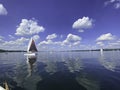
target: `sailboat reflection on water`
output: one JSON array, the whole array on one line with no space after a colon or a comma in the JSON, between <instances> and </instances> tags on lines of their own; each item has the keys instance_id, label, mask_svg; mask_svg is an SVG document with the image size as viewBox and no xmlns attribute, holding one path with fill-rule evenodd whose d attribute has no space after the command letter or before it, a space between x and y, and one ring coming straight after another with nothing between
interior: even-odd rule
<instances>
[{"instance_id":1,"label":"sailboat reflection on water","mask_svg":"<svg viewBox=\"0 0 120 90\"><path fill-rule=\"evenodd\" d=\"M27 77L31 76L33 71L34 65L34 64L36 61L37 57L35 56L27 56L27 60L28 68L28 76Z\"/></svg>"}]
</instances>

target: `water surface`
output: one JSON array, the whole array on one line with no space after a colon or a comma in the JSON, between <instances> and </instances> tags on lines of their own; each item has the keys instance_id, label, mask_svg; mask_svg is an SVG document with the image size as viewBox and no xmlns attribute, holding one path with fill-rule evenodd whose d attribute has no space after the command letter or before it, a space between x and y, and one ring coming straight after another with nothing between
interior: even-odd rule
<instances>
[{"instance_id":1,"label":"water surface","mask_svg":"<svg viewBox=\"0 0 120 90\"><path fill-rule=\"evenodd\" d=\"M9 87L13 90L120 90L120 51L104 51L102 52L94 51L92 52L38 52L38 53L37 57L31 58L26 57L23 52L2 53L0 53L0 85L2 86L4 81L8 81Z\"/></svg>"}]
</instances>

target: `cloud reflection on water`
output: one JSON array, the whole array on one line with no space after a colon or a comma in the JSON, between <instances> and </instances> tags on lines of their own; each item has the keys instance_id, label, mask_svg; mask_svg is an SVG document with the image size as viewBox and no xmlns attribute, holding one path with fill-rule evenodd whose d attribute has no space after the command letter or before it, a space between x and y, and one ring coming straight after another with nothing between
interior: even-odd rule
<instances>
[{"instance_id":1,"label":"cloud reflection on water","mask_svg":"<svg viewBox=\"0 0 120 90\"><path fill-rule=\"evenodd\" d=\"M120 67L119 68L120 65L120 61L118 60L119 58L119 51L117 54L115 51L109 52L102 51L104 52L100 52L100 56L99 61L101 64L103 66L108 70L115 72L118 72L116 71L118 67L119 69Z\"/></svg>"},{"instance_id":2,"label":"cloud reflection on water","mask_svg":"<svg viewBox=\"0 0 120 90\"><path fill-rule=\"evenodd\" d=\"M40 87L47 86L47 84L42 84L46 81L49 85L52 80L53 87L56 81L57 83L57 85L66 88L68 88L69 84L73 84L74 86L72 87L84 88L84 90L100 90L101 83L105 80L101 79L104 77L106 80L109 79L109 74L106 70L106 69L113 72L113 71L120 70L119 67L119 52L102 52L104 53L96 52L39 52L37 57L25 57L24 58L23 53L17 53L0 54L0 56L2 56L3 54L4 57L0 57L1 62L0 67L1 71L0 72L3 72L6 78L7 77L8 77L18 84L15 86L23 88L27 90L37 90L35 89L40 88L38 85L42 86ZM105 72L105 74L103 75L99 72ZM4 69L4 73L2 69L2 67ZM9 56L13 56L11 57L9 59ZM2 77L2 75L0 75L1 79ZM11 72L12 70L12 74L10 74ZM114 79L113 77L111 80ZM7 69L8 67L9 69L9 70ZM14 87L14 85L11 86ZM65 84L60 84L63 83ZM78 85L79 83L79 87Z\"/></svg>"}]
</instances>

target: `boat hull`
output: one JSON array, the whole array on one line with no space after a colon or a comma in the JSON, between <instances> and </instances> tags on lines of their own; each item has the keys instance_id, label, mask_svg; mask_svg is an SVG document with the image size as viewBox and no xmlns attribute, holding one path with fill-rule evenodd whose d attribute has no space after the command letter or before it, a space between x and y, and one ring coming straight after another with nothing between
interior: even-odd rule
<instances>
[{"instance_id":1,"label":"boat hull","mask_svg":"<svg viewBox=\"0 0 120 90\"><path fill-rule=\"evenodd\" d=\"M36 53L26 53L23 55L28 56L36 56L38 54Z\"/></svg>"}]
</instances>

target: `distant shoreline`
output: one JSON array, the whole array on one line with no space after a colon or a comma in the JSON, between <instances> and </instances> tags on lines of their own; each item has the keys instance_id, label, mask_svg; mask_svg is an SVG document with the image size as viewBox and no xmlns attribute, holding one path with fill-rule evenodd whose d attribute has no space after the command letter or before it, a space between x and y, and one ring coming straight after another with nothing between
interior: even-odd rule
<instances>
[{"instance_id":1,"label":"distant shoreline","mask_svg":"<svg viewBox=\"0 0 120 90\"><path fill-rule=\"evenodd\" d=\"M58 51L61 52L81 52L94 51L100 51L100 49L94 49L90 50L68 50ZM24 50L6 50L0 49L0 52L28 52ZM103 49L103 51L120 51L120 48L116 48L118 49ZM53 51L53 50L49 51L46 51L48 52L51 52L51 51L54 52L57 52L55 50ZM43 51L37 51L39 52L47 52Z\"/></svg>"},{"instance_id":2,"label":"distant shoreline","mask_svg":"<svg viewBox=\"0 0 120 90\"><path fill-rule=\"evenodd\" d=\"M88 51L101 51L101 49L93 49L91 50L69 50L67 51L75 52ZM103 49L103 51L120 51L120 49Z\"/></svg>"},{"instance_id":3,"label":"distant shoreline","mask_svg":"<svg viewBox=\"0 0 120 90\"><path fill-rule=\"evenodd\" d=\"M0 49L0 52L27 52L23 50L6 50Z\"/></svg>"}]
</instances>

